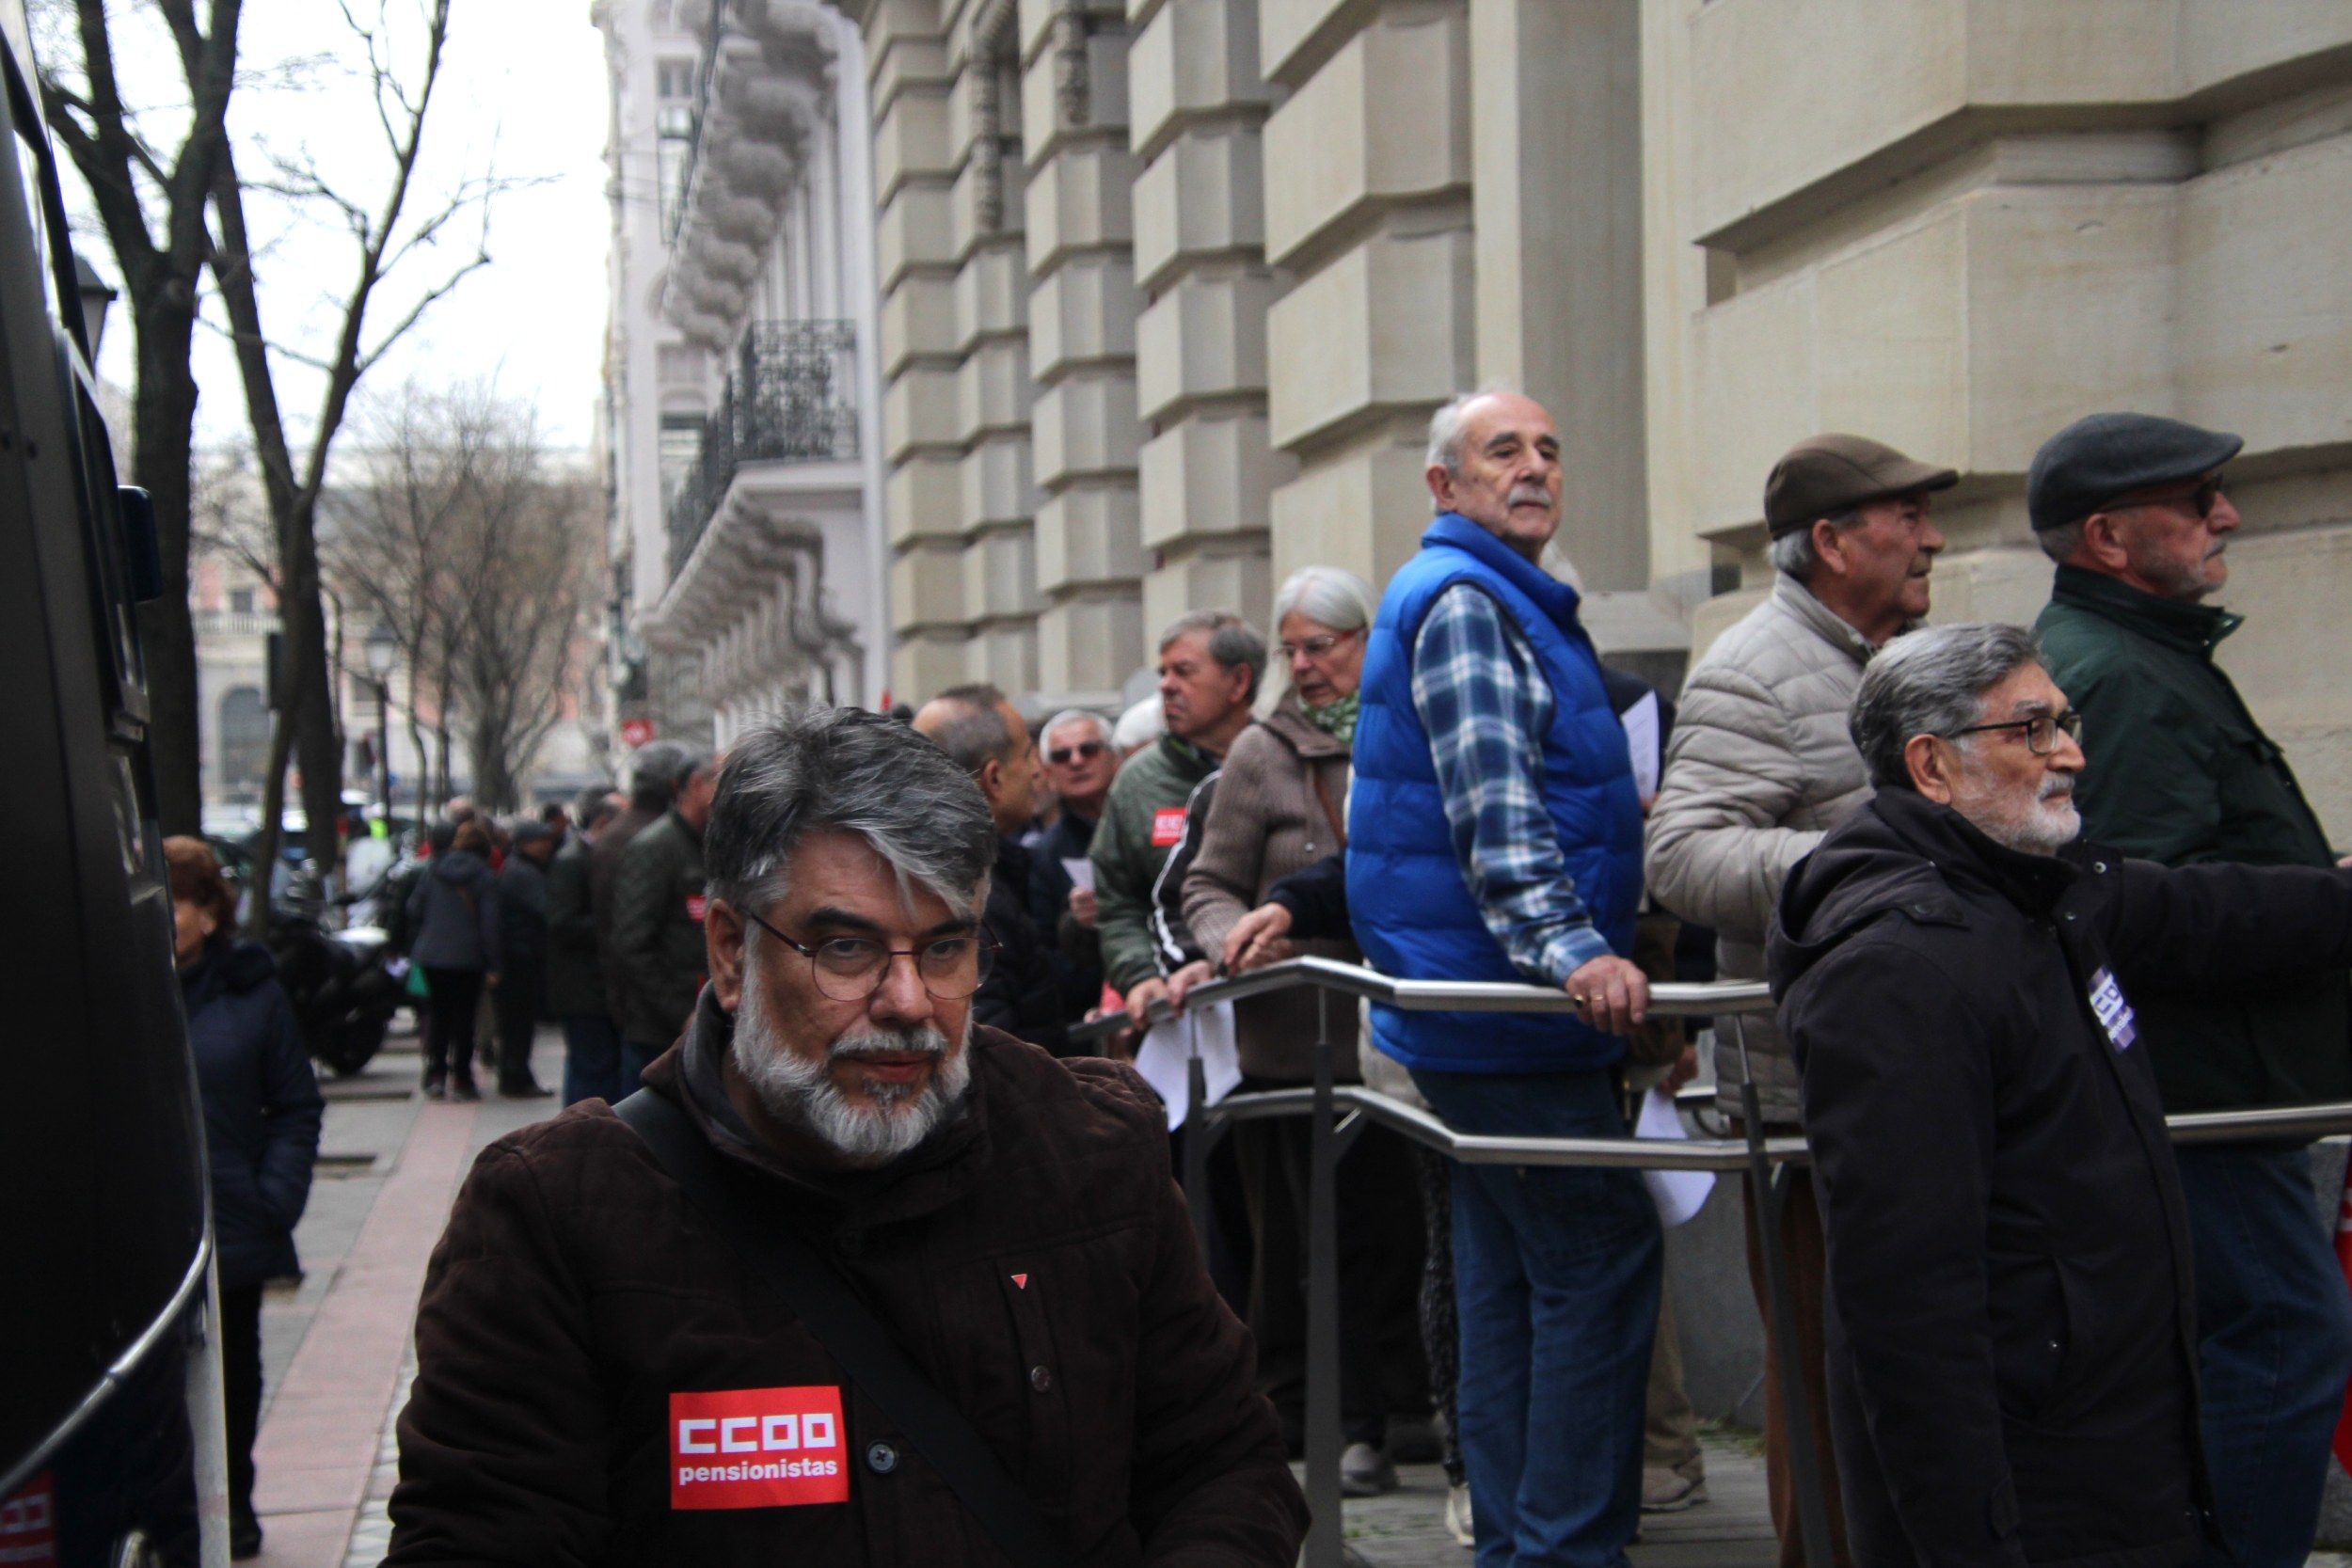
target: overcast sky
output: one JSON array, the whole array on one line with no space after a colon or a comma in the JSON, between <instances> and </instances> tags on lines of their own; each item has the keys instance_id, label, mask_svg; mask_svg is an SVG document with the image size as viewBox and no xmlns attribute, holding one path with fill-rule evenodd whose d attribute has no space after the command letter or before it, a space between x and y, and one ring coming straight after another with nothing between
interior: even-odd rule
<instances>
[{"instance_id":1,"label":"overcast sky","mask_svg":"<svg viewBox=\"0 0 2352 1568\"><path fill-rule=\"evenodd\" d=\"M410 377L428 384L492 377L502 393L534 404L551 444L585 447L593 429L605 314L609 223L602 156L608 119L601 37L589 22L589 0L454 0L449 54L429 120L415 214L430 213L462 179L486 171L547 181L500 197L490 221L490 264L466 279L370 375L362 394L391 395ZM319 60L300 88L241 84L230 113L242 170L251 179L271 152L308 155L349 190L380 200L389 162L366 90L364 57L330 0L246 0L243 59L253 69L294 57ZM300 218L262 198L250 210L268 248L261 263L262 313L271 337L325 353L357 251L324 212ZM199 441L233 440L244 434L243 398L228 346L216 334L199 334ZM476 230L468 227L439 251L419 254L375 298L371 343L430 285L470 254ZM185 96L167 48L125 34L118 47L127 89L158 105ZM290 418L307 425L318 400L318 377L281 359L278 383ZM130 325L119 308L108 322L101 370L127 390L132 375ZM120 284L111 251L93 225L76 242L109 281ZM386 0L396 16L413 16L421 0ZM421 49L398 52L412 75ZM376 0L351 0L355 9L373 17Z\"/></svg>"}]
</instances>

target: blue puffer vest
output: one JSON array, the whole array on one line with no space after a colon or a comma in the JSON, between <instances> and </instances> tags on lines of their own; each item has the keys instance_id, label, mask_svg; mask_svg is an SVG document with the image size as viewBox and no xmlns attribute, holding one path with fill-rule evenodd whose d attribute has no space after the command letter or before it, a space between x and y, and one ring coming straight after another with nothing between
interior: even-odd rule
<instances>
[{"instance_id":1,"label":"blue puffer vest","mask_svg":"<svg viewBox=\"0 0 2352 1568\"><path fill-rule=\"evenodd\" d=\"M1525 981L1486 927L1464 883L1433 767L1431 746L1411 698L1411 653L1422 622L1441 593L1457 583L1471 582L1496 599L1532 647L1549 684L1555 706L1541 746L1541 786L1569 877L1597 928L1619 955L1629 955L1641 886L1642 822L1627 741L1603 686L1597 655L1577 619L1579 596L1467 518L1446 513L1422 535L1421 551L1391 580L1367 642L1354 749L1346 867L1351 923L1370 962L1399 978ZM1407 1068L1461 1072L1528 1072L1598 1069L1620 1059L1626 1043L1565 1016L1406 1012L1375 1005L1371 1008L1375 1044Z\"/></svg>"}]
</instances>

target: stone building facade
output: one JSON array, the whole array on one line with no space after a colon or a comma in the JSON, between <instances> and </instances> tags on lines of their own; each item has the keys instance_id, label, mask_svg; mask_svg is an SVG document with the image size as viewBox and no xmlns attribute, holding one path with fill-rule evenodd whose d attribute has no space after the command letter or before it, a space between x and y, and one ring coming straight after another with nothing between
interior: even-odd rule
<instances>
[{"instance_id":1,"label":"stone building facade","mask_svg":"<svg viewBox=\"0 0 2352 1568\"><path fill-rule=\"evenodd\" d=\"M802 0L598 0L592 13L606 37L612 110L608 150L613 219L603 446L612 503L612 623L618 720L651 719L660 734L725 742L757 717L809 699L873 706L889 694L876 329L869 121L859 35L839 11Z\"/></svg>"},{"instance_id":2,"label":"stone building facade","mask_svg":"<svg viewBox=\"0 0 2352 1568\"><path fill-rule=\"evenodd\" d=\"M961 679L996 680L1032 708L1113 701L1149 659L1151 631L1185 608L1230 606L1263 624L1272 584L1301 563L1333 561L1381 581L1412 549L1428 512L1420 476L1427 414L1456 388L1511 384L1544 400L1564 425L1569 501L1562 541L1604 652L1663 683L1765 588L1760 489L1772 457L1805 434L1851 428L1964 473L1939 509L1953 545L1939 574L1938 616L2032 617L2049 578L2024 523L2023 473L2038 442L2075 416L2107 406L2166 412L2245 434L2233 494L2249 520L2228 601L2250 619L2222 653L2341 836L2352 841L2352 683L2340 678L2352 628L2326 611L2352 575L2352 270L2341 265L2352 174L2352 10L2325 0L831 0L853 28L871 154L870 232L891 690L914 702ZM745 18L780 15L782 0L716 0Z\"/></svg>"}]
</instances>

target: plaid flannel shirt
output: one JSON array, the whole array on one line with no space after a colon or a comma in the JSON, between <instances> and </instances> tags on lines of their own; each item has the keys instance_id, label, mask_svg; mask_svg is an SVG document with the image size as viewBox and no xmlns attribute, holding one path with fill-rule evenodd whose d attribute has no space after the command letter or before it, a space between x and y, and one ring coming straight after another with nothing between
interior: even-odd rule
<instances>
[{"instance_id":1,"label":"plaid flannel shirt","mask_svg":"<svg viewBox=\"0 0 2352 1568\"><path fill-rule=\"evenodd\" d=\"M1470 584L1458 584L1440 594L1423 622L1411 657L1411 700L1431 742L1434 765L1463 879L1487 927L1516 967L1533 982L1559 987L1582 964L1612 953L1567 874L1542 791L1542 738L1553 714L1554 697L1529 643L1488 594Z\"/></svg>"}]
</instances>

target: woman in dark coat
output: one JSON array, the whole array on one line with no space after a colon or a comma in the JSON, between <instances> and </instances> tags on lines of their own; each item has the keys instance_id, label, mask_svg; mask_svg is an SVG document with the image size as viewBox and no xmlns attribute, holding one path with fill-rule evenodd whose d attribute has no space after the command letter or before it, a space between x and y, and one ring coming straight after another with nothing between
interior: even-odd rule
<instances>
[{"instance_id":1,"label":"woman in dark coat","mask_svg":"<svg viewBox=\"0 0 2352 1568\"><path fill-rule=\"evenodd\" d=\"M324 1105L292 1006L277 982L275 963L264 947L233 940L234 904L212 851L199 838L173 837L164 843L175 915L175 954L206 1118L221 1315L232 1556L244 1560L259 1553L262 1536L253 1507L253 1449L261 1400L260 1308L264 1281L300 1275L292 1233L306 1206L321 1130Z\"/></svg>"},{"instance_id":2,"label":"woman in dark coat","mask_svg":"<svg viewBox=\"0 0 2352 1568\"><path fill-rule=\"evenodd\" d=\"M459 827L449 849L435 854L410 894L407 906L412 934L411 958L425 974L427 991L423 1090L429 1098L480 1099L471 1071L477 1013L485 987L497 987L501 966L501 911L498 880L489 863L490 837L481 821L469 820Z\"/></svg>"}]
</instances>

